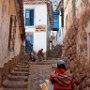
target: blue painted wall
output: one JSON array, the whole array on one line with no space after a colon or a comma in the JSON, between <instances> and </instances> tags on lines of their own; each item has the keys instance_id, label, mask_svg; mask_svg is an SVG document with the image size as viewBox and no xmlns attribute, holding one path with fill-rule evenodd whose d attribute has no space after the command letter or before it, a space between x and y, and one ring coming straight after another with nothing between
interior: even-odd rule
<instances>
[{"instance_id":1,"label":"blue painted wall","mask_svg":"<svg viewBox=\"0 0 90 90\"><path fill-rule=\"evenodd\" d=\"M53 16L54 19L53 26L53 31L58 31L59 29L59 11L54 11L53 14L54 18Z\"/></svg>"}]
</instances>

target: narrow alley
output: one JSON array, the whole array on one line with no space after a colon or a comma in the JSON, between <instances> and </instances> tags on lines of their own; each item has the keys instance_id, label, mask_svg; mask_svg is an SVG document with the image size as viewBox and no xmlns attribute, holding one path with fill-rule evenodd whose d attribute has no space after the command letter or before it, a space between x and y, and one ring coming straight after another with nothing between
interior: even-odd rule
<instances>
[{"instance_id":1,"label":"narrow alley","mask_svg":"<svg viewBox=\"0 0 90 90\"><path fill-rule=\"evenodd\" d=\"M48 80L50 76L50 73L52 69L52 63L47 63L49 64L45 63L40 63L36 64L34 63L30 65L30 78L29 76L30 80L30 85L29 83L30 86L29 87L30 89L28 90L40 90L40 84L42 84L46 81L44 80ZM32 84L32 82L33 82L33 83Z\"/></svg>"},{"instance_id":2,"label":"narrow alley","mask_svg":"<svg viewBox=\"0 0 90 90\"><path fill-rule=\"evenodd\" d=\"M64 89L63 90L67 90L67 87L69 87L69 84L66 86L62 85L62 82L65 84L64 80L68 77L69 77L69 79L65 81L72 80L70 83L70 87L68 90L90 90L90 12L90 0L0 0L0 90L62 90L61 88L64 87ZM58 77L59 75L66 76L61 79L61 78L57 79L61 82L60 84L56 79L56 73ZM60 64L59 61L63 61ZM57 65L61 65L60 67ZM67 73L68 71L69 75ZM54 73L51 72L53 71Z\"/></svg>"}]
</instances>

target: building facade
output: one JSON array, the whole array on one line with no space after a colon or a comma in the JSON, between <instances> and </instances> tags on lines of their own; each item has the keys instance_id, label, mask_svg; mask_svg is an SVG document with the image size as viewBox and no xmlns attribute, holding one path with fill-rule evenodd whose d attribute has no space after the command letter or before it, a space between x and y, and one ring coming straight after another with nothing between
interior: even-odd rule
<instances>
[{"instance_id":1,"label":"building facade","mask_svg":"<svg viewBox=\"0 0 90 90\"><path fill-rule=\"evenodd\" d=\"M54 12L56 11L59 12L57 13L58 14L58 18L55 18L55 19L58 19L58 21L57 20L55 20L55 22L56 24L54 24L53 28L58 27L58 29L56 31L53 29L53 33L55 33L54 37L55 36L55 38L53 42L54 42L54 46L56 46L56 45L63 45L64 30L63 30L63 26L65 25L63 24L63 7L62 7L62 2L63 2L62 0L57 1L58 3L57 6ZM58 23L58 24L57 24ZM57 31L57 32L56 32Z\"/></svg>"},{"instance_id":2,"label":"building facade","mask_svg":"<svg viewBox=\"0 0 90 90\"><path fill-rule=\"evenodd\" d=\"M29 44L25 46L28 47L29 47L30 44L31 48L31 49L29 48L27 49L32 50L32 48L35 52L38 52L39 49L43 48L44 52L46 52L50 47L49 42L50 44L49 39L49 35L51 30L52 20L52 9L51 2L48 0L42 1L44 0L35 0L31 1L25 0L24 5L24 15L25 23L24 21L25 27L26 36L26 40L28 43Z\"/></svg>"},{"instance_id":3,"label":"building facade","mask_svg":"<svg viewBox=\"0 0 90 90\"><path fill-rule=\"evenodd\" d=\"M3 80L6 75L9 71L9 69L10 69L14 67L16 62L17 62L17 57L18 59L21 49L21 48L23 41L24 38L23 37L25 33L23 19L24 21L23 16L23 12L22 14L23 7L22 0L14 1L16 0L0 0L0 87L1 85ZM10 64L12 64L9 62L12 62L13 66L11 68Z\"/></svg>"},{"instance_id":4,"label":"building facade","mask_svg":"<svg viewBox=\"0 0 90 90\"><path fill-rule=\"evenodd\" d=\"M68 66L66 67L70 68L70 69L73 74L73 77L74 75L76 81L78 81L78 83L75 83L75 90L89 90L90 88L90 66L89 68L90 64L90 12L89 14L90 8L90 1L88 0L64 0L64 29L64 42L62 58L64 58L67 63Z\"/></svg>"}]
</instances>

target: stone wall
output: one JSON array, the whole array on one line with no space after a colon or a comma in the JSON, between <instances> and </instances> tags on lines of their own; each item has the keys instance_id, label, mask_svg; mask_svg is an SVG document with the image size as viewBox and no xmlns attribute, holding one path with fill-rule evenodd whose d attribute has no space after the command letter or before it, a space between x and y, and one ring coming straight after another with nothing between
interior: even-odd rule
<instances>
[{"instance_id":1,"label":"stone wall","mask_svg":"<svg viewBox=\"0 0 90 90\"><path fill-rule=\"evenodd\" d=\"M88 34L86 30L87 26L90 21L90 2L89 4L88 0L80 0L81 5L76 11L76 17L73 18L72 22L68 21L68 22L70 25L67 30L66 34L65 35L64 41L63 52L62 56L65 60L67 64L67 68L71 68L70 69L73 74L73 76L75 80L75 90L90 90L90 70L89 66L90 62L89 64L90 61L88 59L88 49L90 50L87 44L88 44L87 35ZM78 3L79 2L76 2L76 6ZM72 13L68 13L71 14L72 16ZM66 12L68 12L67 10Z\"/></svg>"},{"instance_id":2,"label":"stone wall","mask_svg":"<svg viewBox=\"0 0 90 90\"><path fill-rule=\"evenodd\" d=\"M20 33L21 31L19 25L20 27L19 23L17 13L15 0L0 0L0 86L1 86L3 79L6 78L6 74L10 73L9 72L16 64L20 59L19 56L20 58L20 51L22 43L21 35ZM10 24L10 17L11 15L15 15L17 20L16 21L16 25L15 29L16 27L15 39L14 43L15 43L14 47L14 51L10 51L8 47L9 40Z\"/></svg>"}]
</instances>

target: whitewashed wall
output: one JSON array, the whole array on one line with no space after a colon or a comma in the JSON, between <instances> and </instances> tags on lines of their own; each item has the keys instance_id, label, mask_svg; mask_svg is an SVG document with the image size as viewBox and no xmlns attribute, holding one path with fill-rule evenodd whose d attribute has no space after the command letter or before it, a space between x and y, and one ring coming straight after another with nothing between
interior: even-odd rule
<instances>
[{"instance_id":1,"label":"whitewashed wall","mask_svg":"<svg viewBox=\"0 0 90 90\"><path fill-rule=\"evenodd\" d=\"M25 15L25 9L34 9L35 11L35 15L34 13L35 17L34 15L35 19L34 22L34 26L25 26L25 31L28 32L34 32L34 45L33 48L35 52L36 50L36 53L39 49L43 48L45 53L47 49L47 14L48 16L47 11L47 5L45 4L35 4L31 5L33 4L26 5L28 4L24 4L24 17ZM35 30L35 26L37 26L38 25L46 25L46 32L36 32Z\"/></svg>"}]
</instances>

